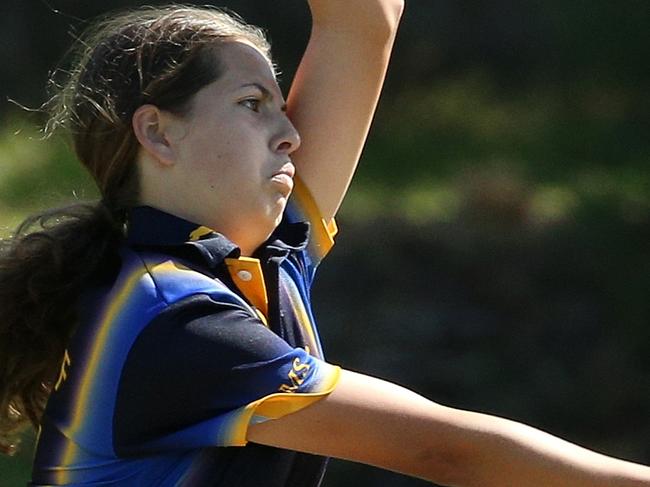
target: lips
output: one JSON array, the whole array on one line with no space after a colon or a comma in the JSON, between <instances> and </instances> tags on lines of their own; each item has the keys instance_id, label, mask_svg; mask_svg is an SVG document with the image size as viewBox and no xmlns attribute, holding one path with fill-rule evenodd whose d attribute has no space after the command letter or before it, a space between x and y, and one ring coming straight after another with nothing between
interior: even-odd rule
<instances>
[{"instance_id":1,"label":"lips","mask_svg":"<svg viewBox=\"0 0 650 487\"><path fill-rule=\"evenodd\" d=\"M283 192L284 196L288 196L293 189L294 184L293 179L295 175L295 167L289 160L272 176L271 180L284 188Z\"/></svg>"},{"instance_id":2,"label":"lips","mask_svg":"<svg viewBox=\"0 0 650 487\"><path fill-rule=\"evenodd\" d=\"M288 161L284 163L284 164L273 176L282 174L286 175L290 178L293 178L295 175L295 167L291 161Z\"/></svg>"}]
</instances>

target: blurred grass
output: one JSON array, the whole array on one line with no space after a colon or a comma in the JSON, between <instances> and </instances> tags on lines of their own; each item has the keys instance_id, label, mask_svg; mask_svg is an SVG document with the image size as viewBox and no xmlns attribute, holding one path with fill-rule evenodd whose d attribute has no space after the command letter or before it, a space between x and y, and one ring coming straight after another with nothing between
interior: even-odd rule
<instances>
[{"instance_id":1,"label":"blurred grass","mask_svg":"<svg viewBox=\"0 0 650 487\"><path fill-rule=\"evenodd\" d=\"M61 138L43 139L37 123L29 120L20 114L14 114L0 125L0 234L7 235L29 214L51 206L70 202L74 200L97 198L97 192L90 177L75 159L66 143Z\"/></svg>"},{"instance_id":2,"label":"blurred grass","mask_svg":"<svg viewBox=\"0 0 650 487\"><path fill-rule=\"evenodd\" d=\"M0 457L0 487L12 487L25 486L29 479L29 474L31 470L31 466L33 459L33 453L35 437L30 431L23 435L23 439L21 443L19 452L13 457Z\"/></svg>"},{"instance_id":3,"label":"blurred grass","mask_svg":"<svg viewBox=\"0 0 650 487\"><path fill-rule=\"evenodd\" d=\"M512 91L499 86L478 70L418 90L406 92L391 100L382 100L356 178L338 216L348 222L396 218L417 225L460 222L488 228L493 233L530 226L543 230L561 224L585 222L585 241L601 226L621 227L617 222L641 223L650 221L650 129L648 102L636 86L604 85L587 79L565 87L539 84L527 90ZM89 199L98 196L92 182L62 140L41 140L36 123L16 113L5 119L0 128L0 234L6 236L29 212L77 199ZM22 454L14 459L0 459L0 486L22 485L27 477L31 455L29 440Z\"/></svg>"}]
</instances>

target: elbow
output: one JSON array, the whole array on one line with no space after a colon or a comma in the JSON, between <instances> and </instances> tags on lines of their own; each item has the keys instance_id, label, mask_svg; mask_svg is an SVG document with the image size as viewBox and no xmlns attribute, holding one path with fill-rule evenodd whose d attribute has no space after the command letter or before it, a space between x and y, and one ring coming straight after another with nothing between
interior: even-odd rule
<instances>
[{"instance_id":1,"label":"elbow","mask_svg":"<svg viewBox=\"0 0 650 487\"><path fill-rule=\"evenodd\" d=\"M429 419L422 421L419 435L413 435L410 449L412 466L420 465L420 476L439 485L452 487L459 486L486 486L485 479L481 479L479 465L481 456L476 447L477 437L473 434L465 411L437 405L433 408L429 408Z\"/></svg>"},{"instance_id":2,"label":"elbow","mask_svg":"<svg viewBox=\"0 0 650 487\"><path fill-rule=\"evenodd\" d=\"M398 29L405 6L404 0L387 0L382 2L381 8L382 10L380 14L375 17L374 30L376 34L382 34L389 38L393 38Z\"/></svg>"},{"instance_id":3,"label":"elbow","mask_svg":"<svg viewBox=\"0 0 650 487\"><path fill-rule=\"evenodd\" d=\"M388 11L389 17L389 24L396 30L398 26L405 8L405 4L404 0L391 0L389 3L389 7Z\"/></svg>"},{"instance_id":4,"label":"elbow","mask_svg":"<svg viewBox=\"0 0 650 487\"><path fill-rule=\"evenodd\" d=\"M414 461L421 471L419 476L427 480L442 486L449 487L472 485L468 473L470 469L469 461L464 453L445 446L446 447L429 448L423 449L416 453L414 457Z\"/></svg>"}]
</instances>

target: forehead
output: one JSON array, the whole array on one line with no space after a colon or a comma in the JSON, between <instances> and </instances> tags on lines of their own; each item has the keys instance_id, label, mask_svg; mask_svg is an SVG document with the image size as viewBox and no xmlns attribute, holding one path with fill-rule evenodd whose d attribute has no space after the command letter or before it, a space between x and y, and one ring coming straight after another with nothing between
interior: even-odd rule
<instances>
[{"instance_id":1,"label":"forehead","mask_svg":"<svg viewBox=\"0 0 650 487\"><path fill-rule=\"evenodd\" d=\"M270 88L277 86L275 75L271 61L266 58L258 49L248 42L243 40L237 40L224 43L219 48L216 54L220 59L225 71L221 79L223 88L232 89L236 88L242 84L260 81L267 85Z\"/></svg>"}]
</instances>

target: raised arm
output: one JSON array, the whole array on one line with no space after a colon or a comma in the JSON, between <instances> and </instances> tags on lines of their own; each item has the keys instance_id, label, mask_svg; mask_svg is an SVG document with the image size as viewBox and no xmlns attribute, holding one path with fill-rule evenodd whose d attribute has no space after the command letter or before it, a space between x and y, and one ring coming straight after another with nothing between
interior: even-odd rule
<instances>
[{"instance_id":1,"label":"raised arm","mask_svg":"<svg viewBox=\"0 0 650 487\"><path fill-rule=\"evenodd\" d=\"M488 415L444 407L394 384L344 370L339 383L329 396L306 408L278 419L250 426L247 437L250 441L279 447L351 460L400 472L447 486L474 487L650 487L650 468L598 454L519 423Z\"/></svg>"},{"instance_id":2,"label":"raised arm","mask_svg":"<svg viewBox=\"0 0 650 487\"><path fill-rule=\"evenodd\" d=\"M313 22L311 36L287 97L288 115L301 135L302 145L292 156L298 174L312 195L324 218L328 219L336 214L350 183L367 137L384 81L395 36L404 6L404 0L309 0Z\"/></svg>"}]
</instances>

